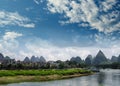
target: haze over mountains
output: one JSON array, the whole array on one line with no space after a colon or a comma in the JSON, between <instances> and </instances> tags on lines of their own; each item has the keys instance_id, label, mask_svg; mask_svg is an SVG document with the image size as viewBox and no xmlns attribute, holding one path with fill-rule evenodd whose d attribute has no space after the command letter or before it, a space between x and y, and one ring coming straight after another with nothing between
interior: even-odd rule
<instances>
[{"instance_id":1,"label":"haze over mountains","mask_svg":"<svg viewBox=\"0 0 120 86\"><path fill-rule=\"evenodd\" d=\"M41 62L45 63L46 61L44 57L43 56L39 57L32 56L30 60L28 57L25 57L24 62Z\"/></svg>"},{"instance_id":2,"label":"haze over mountains","mask_svg":"<svg viewBox=\"0 0 120 86\"><path fill-rule=\"evenodd\" d=\"M80 63L84 63L88 65L93 65L91 64L95 65L107 63L118 62L120 62L120 54L118 57L114 56L113 55L111 59L109 59L107 58L101 50L100 50L95 57L92 57L92 55L88 55L85 60L82 60L81 57L78 56L74 57L73 57L69 60L72 62ZM39 57L33 56L31 58L27 57L24 58L23 62L27 62L25 63L29 62L33 62L33 63L37 62L46 63L47 62L45 58L42 56ZM4 57L4 55L0 53L0 62L2 62L6 60L15 60L13 59L12 59L9 57L8 56Z\"/></svg>"}]
</instances>

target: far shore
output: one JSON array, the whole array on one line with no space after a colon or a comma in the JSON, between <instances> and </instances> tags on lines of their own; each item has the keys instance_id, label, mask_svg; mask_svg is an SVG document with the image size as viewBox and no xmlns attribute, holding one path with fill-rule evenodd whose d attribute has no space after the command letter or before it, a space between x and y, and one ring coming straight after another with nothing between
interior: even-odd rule
<instances>
[{"instance_id":1,"label":"far shore","mask_svg":"<svg viewBox=\"0 0 120 86\"><path fill-rule=\"evenodd\" d=\"M59 71L59 72L63 71L67 73L65 74L59 74L55 73L55 72L59 70L54 70L54 73L55 74L48 75L50 74L46 75L22 75L8 76L1 76L0 79L0 84L7 84L12 83L27 82L40 82L47 81L56 80L65 79L77 77L86 76L93 74L93 72L87 70L79 69L69 69L65 70L63 69ZM71 72L70 74L70 71L73 71L74 73ZM1 70L0 72L1 74Z\"/></svg>"}]
</instances>

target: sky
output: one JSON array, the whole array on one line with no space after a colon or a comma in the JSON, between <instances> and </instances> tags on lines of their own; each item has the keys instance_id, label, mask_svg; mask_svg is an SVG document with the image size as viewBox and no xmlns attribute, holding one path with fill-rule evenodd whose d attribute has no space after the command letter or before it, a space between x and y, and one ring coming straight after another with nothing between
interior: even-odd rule
<instances>
[{"instance_id":1,"label":"sky","mask_svg":"<svg viewBox=\"0 0 120 86\"><path fill-rule=\"evenodd\" d=\"M44 56L46 60L65 60L69 59L74 56L79 56L83 59L85 59L89 53L90 54L94 57L100 49L103 51L107 58L111 58L113 55L118 56L120 53L120 1L118 0L0 0L0 53L3 53L5 56L9 56L18 60L23 60L26 56L30 57L34 55L40 57L40 56Z\"/></svg>"}]
</instances>

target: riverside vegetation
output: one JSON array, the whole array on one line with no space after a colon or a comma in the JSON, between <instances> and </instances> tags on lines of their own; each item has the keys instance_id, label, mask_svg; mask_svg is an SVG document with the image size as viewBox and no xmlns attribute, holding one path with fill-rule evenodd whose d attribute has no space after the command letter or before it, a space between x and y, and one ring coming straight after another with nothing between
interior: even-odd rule
<instances>
[{"instance_id":1,"label":"riverside vegetation","mask_svg":"<svg viewBox=\"0 0 120 86\"><path fill-rule=\"evenodd\" d=\"M40 70L1 70L0 73L0 84L14 83L19 82L28 82L43 81L54 80L58 79L62 79L76 77L85 75L89 75L93 73L92 72L88 70L77 68L73 68L75 69L54 69L42 70L44 69Z\"/></svg>"}]
</instances>

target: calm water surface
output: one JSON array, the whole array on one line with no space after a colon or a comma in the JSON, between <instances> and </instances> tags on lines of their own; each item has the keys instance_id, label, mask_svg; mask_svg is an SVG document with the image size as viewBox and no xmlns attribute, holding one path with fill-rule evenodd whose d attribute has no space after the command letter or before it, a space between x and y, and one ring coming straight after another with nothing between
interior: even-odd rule
<instances>
[{"instance_id":1,"label":"calm water surface","mask_svg":"<svg viewBox=\"0 0 120 86\"><path fill-rule=\"evenodd\" d=\"M61 80L52 81L44 82L29 82L19 83L4 85L7 86L120 86L120 70L115 70L107 69L105 70L101 70L101 72L93 75L80 77L76 78Z\"/></svg>"}]
</instances>

